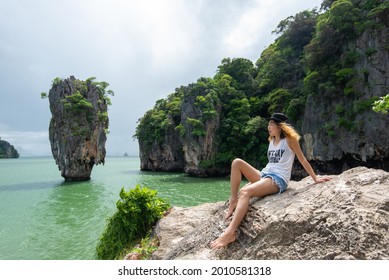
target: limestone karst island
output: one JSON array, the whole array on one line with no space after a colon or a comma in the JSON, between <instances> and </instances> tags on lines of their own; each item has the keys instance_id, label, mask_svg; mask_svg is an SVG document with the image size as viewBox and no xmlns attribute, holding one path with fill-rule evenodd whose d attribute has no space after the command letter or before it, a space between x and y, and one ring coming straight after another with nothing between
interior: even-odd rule
<instances>
[{"instance_id":1,"label":"limestone karst island","mask_svg":"<svg viewBox=\"0 0 389 280\"><path fill-rule=\"evenodd\" d=\"M89 180L94 165L100 164L104 164L106 152L105 146L107 133L109 122L107 108L110 104L110 100L107 94L113 94L112 90L106 90L109 84L105 82L96 82L94 77L82 81L72 76L67 79L55 78L48 95L44 92L41 94L42 98L48 97L50 104L50 110L52 114L49 129L49 137L53 156L63 177L68 181L76 181Z\"/></svg>"}]
</instances>

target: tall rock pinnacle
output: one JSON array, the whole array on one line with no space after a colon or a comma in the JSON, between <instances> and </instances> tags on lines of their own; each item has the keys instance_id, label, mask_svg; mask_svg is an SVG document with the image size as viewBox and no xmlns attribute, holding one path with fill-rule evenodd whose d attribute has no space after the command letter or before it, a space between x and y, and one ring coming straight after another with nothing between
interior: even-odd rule
<instances>
[{"instance_id":1,"label":"tall rock pinnacle","mask_svg":"<svg viewBox=\"0 0 389 280\"><path fill-rule=\"evenodd\" d=\"M79 80L72 76L63 80L59 78L54 79L53 84L48 96L52 115L49 128L49 136L52 153L58 167L66 181L70 181L89 180L94 165L104 164L106 152L105 145L107 137L106 136L109 122L107 108L111 104L107 94L114 94L111 90L106 91L107 83L103 82L95 82L93 77L83 81ZM42 97L47 96L43 92Z\"/></svg>"}]
</instances>

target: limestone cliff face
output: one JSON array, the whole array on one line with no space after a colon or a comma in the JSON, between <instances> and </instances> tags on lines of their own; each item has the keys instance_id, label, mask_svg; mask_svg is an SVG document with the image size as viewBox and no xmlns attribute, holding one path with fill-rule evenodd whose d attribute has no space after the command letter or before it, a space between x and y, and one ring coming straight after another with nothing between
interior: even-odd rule
<instances>
[{"instance_id":1,"label":"limestone cliff face","mask_svg":"<svg viewBox=\"0 0 389 280\"><path fill-rule=\"evenodd\" d=\"M194 207L175 209L159 221L154 231L154 235L159 241L160 246L153 255L154 259L277 259L389 259L389 173L381 170L358 167L347 171L322 184L313 184L310 177L298 182L292 181L286 192L261 198L252 199L248 213L237 231L237 240L223 249L210 250L210 242L217 238L228 225L222 220L228 205L224 202L205 204Z\"/></svg>"},{"instance_id":2,"label":"limestone cliff face","mask_svg":"<svg viewBox=\"0 0 389 280\"><path fill-rule=\"evenodd\" d=\"M105 149L106 133L108 126L107 101L104 97L104 90L95 83L91 81L82 82L72 76L64 80L54 82L49 94L50 108L52 115L49 128L49 137L51 145L51 150L62 176L69 181L89 179L94 165L104 163L106 151Z\"/></svg>"},{"instance_id":3,"label":"limestone cliff face","mask_svg":"<svg viewBox=\"0 0 389 280\"><path fill-rule=\"evenodd\" d=\"M355 42L351 42L344 48L355 49L358 57L353 69L358 75L353 90L354 94L347 95L343 94L335 98L325 95L313 95L308 97L305 112L302 131L304 142L304 148L308 159L322 166L324 162L326 171L330 173L340 172L354 166L359 165L389 169L389 116L371 111L371 105L367 110L363 110L363 103L370 104L369 101L389 93L389 53L387 47L389 43L389 27L384 25L381 29L373 31L367 29ZM349 113L357 110L357 114Z\"/></svg>"},{"instance_id":4,"label":"limestone cliff face","mask_svg":"<svg viewBox=\"0 0 389 280\"><path fill-rule=\"evenodd\" d=\"M211 175L218 171L204 168L199 164L203 161L211 160L217 151L214 140L219 126L219 113L213 117L202 121L204 127L202 134L194 135L196 127L190 123L190 120L197 119L204 120L202 110L197 106L195 106L196 96L192 94L188 94L184 96L181 108L181 123L184 128L185 134L181 141L185 160L185 172L191 175L203 176L206 175Z\"/></svg>"},{"instance_id":5,"label":"limestone cliff face","mask_svg":"<svg viewBox=\"0 0 389 280\"><path fill-rule=\"evenodd\" d=\"M143 143L142 140L139 140L140 152L140 158L141 170L146 171L183 171L185 163L182 151L182 145L180 139L179 132L175 130L172 127L167 130L162 144L155 140L152 143L151 147Z\"/></svg>"},{"instance_id":6,"label":"limestone cliff face","mask_svg":"<svg viewBox=\"0 0 389 280\"><path fill-rule=\"evenodd\" d=\"M183 171L191 175L200 176L218 175L219 170L202 167L200 163L212 159L217 150L214 140L219 126L219 114L209 118L205 118L203 110L196 104L196 99L198 95L207 94L206 92L197 92L194 94L193 84L180 88L184 92L182 102L180 106L180 112L179 121L175 120L170 116L168 116L170 123L175 124L166 128L164 132L164 138L162 141L154 140L151 145L139 139L140 154L141 170L162 171Z\"/></svg>"},{"instance_id":7,"label":"limestone cliff face","mask_svg":"<svg viewBox=\"0 0 389 280\"><path fill-rule=\"evenodd\" d=\"M12 145L8 142L0 139L0 158L17 158L19 157L19 153L18 152L14 147L13 145Z\"/></svg>"}]
</instances>

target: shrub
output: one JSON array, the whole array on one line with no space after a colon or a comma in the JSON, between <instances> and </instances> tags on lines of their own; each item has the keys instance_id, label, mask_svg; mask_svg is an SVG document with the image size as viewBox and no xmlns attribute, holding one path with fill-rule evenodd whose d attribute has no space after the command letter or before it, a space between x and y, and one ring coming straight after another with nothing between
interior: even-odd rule
<instances>
[{"instance_id":1,"label":"shrub","mask_svg":"<svg viewBox=\"0 0 389 280\"><path fill-rule=\"evenodd\" d=\"M120 194L120 199L116 204L118 210L114 214L109 220L97 246L96 251L97 259L118 259L123 257L126 250L134 246L140 240L149 233L157 221L162 217L166 210L170 208L170 204L164 200L157 197L157 191L137 185L134 190L126 191L122 187Z\"/></svg>"},{"instance_id":2,"label":"shrub","mask_svg":"<svg viewBox=\"0 0 389 280\"><path fill-rule=\"evenodd\" d=\"M206 135L205 126L201 121L201 120L196 119L187 117L187 123L192 126L193 129L192 134L194 136L204 136Z\"/></svg>"},{"instance_id":3,"label":"shrub","mask_svg":"<svg viewBox=\"0 0 389 280\"><path fill-rule=\"evenodd\" d=\"M389 113L389 94L388 94L378 99L380 100L374 101L373 106L373 110L378 113L386 114Z\"/></svg>"}]
</instances>

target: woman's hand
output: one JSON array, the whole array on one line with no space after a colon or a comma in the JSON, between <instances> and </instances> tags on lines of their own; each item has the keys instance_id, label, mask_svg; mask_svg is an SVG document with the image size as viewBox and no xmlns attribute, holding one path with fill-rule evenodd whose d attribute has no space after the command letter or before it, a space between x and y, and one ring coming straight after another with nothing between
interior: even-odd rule
<instances>
[{"instance_id":1,"label":"woman's hand","mask_svg":"<svg viewBox=\"0 0 389 280\"><path fill-rule=\"evenodd\" d=\"M316 177L315 181L314 179L315 183L322 183L328 181L329 181L333 178L328 177L324 177L318 178Z\"/></svg>"}]
</instances>

